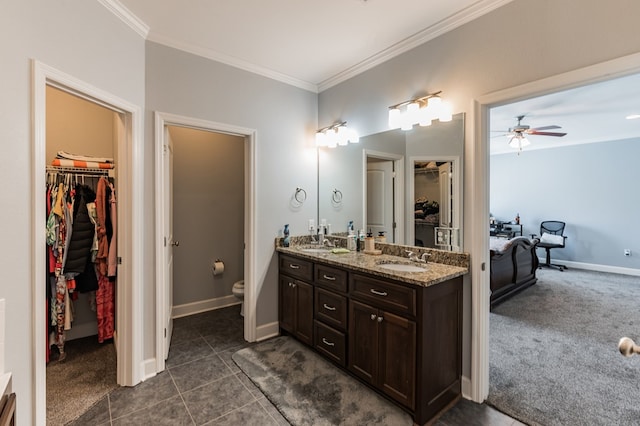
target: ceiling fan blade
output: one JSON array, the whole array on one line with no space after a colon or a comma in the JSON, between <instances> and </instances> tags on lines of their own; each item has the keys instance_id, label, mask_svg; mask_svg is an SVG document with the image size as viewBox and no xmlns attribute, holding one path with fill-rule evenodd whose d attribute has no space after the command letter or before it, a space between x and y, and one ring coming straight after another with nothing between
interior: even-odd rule
<instances>
[{"instance_id":1,"label":"ceiling fan blade","mask_svg":"<svg viewBox=\"0 0 640 426\"><path fill-rule=\"evenodd\" d=\"M537 131L533 130L535 131L529 131L525 133L532 135L549 136L561 137L566 135L568 133L554 132L541 132Z\"/></svg>"},{"instance_id":2,"label":"ceiling fan blade","mask_svg":"<svg viewBox=\"0 0 640 426\"><path fill-rule=\"evenodd\" d=\"M547 126L538 127L532 128L528 130L534 131L543 130L560 129L561 127L557 125L551 125Z\"/></svg>"}]
</instances>

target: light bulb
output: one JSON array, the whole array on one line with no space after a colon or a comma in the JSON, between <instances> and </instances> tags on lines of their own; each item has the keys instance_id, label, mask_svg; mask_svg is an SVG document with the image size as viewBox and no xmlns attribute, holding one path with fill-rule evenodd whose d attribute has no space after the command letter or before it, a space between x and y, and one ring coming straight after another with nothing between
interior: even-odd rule
<instances>
[{"instance_id":1,"label":"light bulb","mask_svg":"<svg viewBox=\"0 0 640 426\"><path fill-rule=\"evenodd\" d=\"M338 145L343 146L347 145L348 143L348 129L344 126L339 126L337 129L337 141Z\"/></svg>"},{"instance_id":2,"label":"light bulb","mask_svg":"<svg viewBox=\"0 0 640 426\"><path fill-rule=\"evenodd\" d=\"M448 102L441 102L439 114L439 121L444 122L448 122L452 120L452 107L450 103Z\"/></svg>"},{"instance_id":3,"label":"light bulb","mask_svg":"<svg viewBox=\"0 0 640 426\"><path fill-rule=\"evenodd\" d=\"M316 135L316 146L320 147L328 145L327 144L327 138L324 132L317 132Z\"/></svg>"},{"instance_id":4,"label":"light bulb","mask_svg":"<svg viewBox=\"0 0 640 426\"><path fill-rule=\"evenodd\" d=\"M418 124L421 126L430 126L432 123L432 116L431 111L427 104L424 104L420 109L418 113Z\"/></svg>"}]
</instances>

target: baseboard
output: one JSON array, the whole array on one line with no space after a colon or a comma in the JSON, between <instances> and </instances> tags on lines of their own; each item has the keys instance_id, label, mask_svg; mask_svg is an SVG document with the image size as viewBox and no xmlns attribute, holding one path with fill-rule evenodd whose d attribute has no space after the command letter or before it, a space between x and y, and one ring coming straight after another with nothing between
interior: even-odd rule
<instances>
[{"instance_id":1,"label":"baseboard","mask_svg":"<svg viewBox=\"0 0 640 426\"><path fill-rule=\"evenodd\" d=\"M155 357L150 359L144 360L142 363L141 369L142 373L142 381L144 381L155 376L156 376L157 372L156 371L156 361Z\"/></svg>"},{"instance_id":2,"label":"baseboard","mask_svg":"<svg viewBox=\"0 0 640 426\"><path fill-rule=\"evenodd\" d=\"M471 382L469 378L465 376L461 376L461 389L462 397L468 400L472 400L471 393Z\"/></svg>"},{"instance_id":3,"label":"baseboard","mask_svg":"<svg viewBox=\"0 0 640 426\"><path fill-rule=\"evenodd\" d=\"M172 318L178 318L222 308L230 306L237 305L241 303L234 295L227 296L179 305L174 305L172 309Z\"/></svg>"},{"instance_id":4,"label":"baseboard","mask_svg":"<svg viewBox=\"0 0 640 426\"><path fill-rule=\"evenodd\" d=\"M279 335L279 324L277 321L271 323L260 326L257 326L256 341L262 341Z\"/></svg>"},{"instance_id":5,"label":"baseboard","mask_svg":"<svg viewBox=\"0 0 640 426\"><path fill-rule=\"evenodd\" d=\"M601 272L614 273L633 276L640 276L640 269L628 268L623 267L588 263L578 262L559 259L551 259L551 263L556 263L567 266L567 268L571 268L588 270ZM545 258L539 258L540 264L544 264L546 260Z\"/></svg>"}]
</instances>

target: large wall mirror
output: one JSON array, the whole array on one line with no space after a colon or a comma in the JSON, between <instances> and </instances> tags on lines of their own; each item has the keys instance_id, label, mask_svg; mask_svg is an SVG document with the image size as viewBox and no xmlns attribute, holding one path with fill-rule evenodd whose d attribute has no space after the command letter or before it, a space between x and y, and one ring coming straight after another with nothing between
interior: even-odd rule
<instances>
[{"instance_id":1,"label":"large wall mirror","mask_svg":"<svg viewBox=\"0 0 640 426\"><path fill-rule=\"evenodd\" d=\"M430 127L415 126L411 131L391 130L359 138L361 143L333 148L318 148L318 221L326 221L333 233L347 232L348 223L352 220L355 229L371 230L376 235L383 233L389 243L438 248L459 251L462 246L462 180L464 141L464 113L459 113L449 122L434 121ZM454 229L437 241L436 229Z\"/></svg>"}]
</instances>

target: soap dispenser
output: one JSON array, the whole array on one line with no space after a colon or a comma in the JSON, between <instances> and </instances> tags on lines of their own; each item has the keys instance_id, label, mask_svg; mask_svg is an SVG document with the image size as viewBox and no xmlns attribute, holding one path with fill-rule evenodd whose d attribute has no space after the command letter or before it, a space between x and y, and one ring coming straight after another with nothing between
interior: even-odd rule
<instances>
[{"instance_id":1,"label":"soap dispenser","mask_svg":"<svg viewBox=\"0 0 640 426\"><path fill-rule=\"evenodd\" d=\"M290 237L289 224L285 224L283 234L284 234L283 245L285 247L289 247L290 245Z\"/></svg>"},{"instance_id":2,"label":"soap dispenser","mask_svg":"<svg viewBox=\"0 0 640 426\"><path fill-rule=\"evenodd\" d=\"M364 250L367 252L373 252L375 249L375 243L374 238L370 229L365 239L364 246Z\"/></svg>"}]
</instances>

